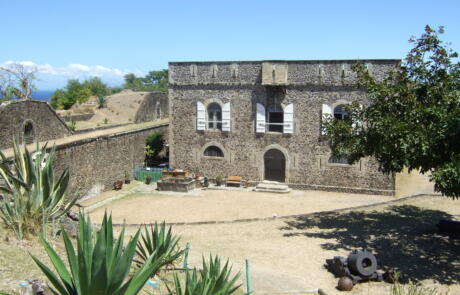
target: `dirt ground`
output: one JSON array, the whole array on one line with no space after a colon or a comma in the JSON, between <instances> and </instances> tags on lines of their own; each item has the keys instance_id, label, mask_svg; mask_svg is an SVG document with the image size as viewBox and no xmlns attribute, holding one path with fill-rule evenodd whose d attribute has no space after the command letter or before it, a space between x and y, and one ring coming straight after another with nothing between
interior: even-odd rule
<instances>
[{"instance_id":1,"label":"dirt ground","mask_svg":"<svg viewBox=\"0 0 460 295\"><path fill-rule=\"evenodd\" d=\"M91 113L95 115L89 120L76 122L76 129L78 130L116 124L130 123L134 122L136 114L146 94L151 92L136 92L129 90L123 90L123 91L106 97L106 106L101 109L97 108L97 97L90 97L88 101L80 105L77 104L73 106L68 110L59 110L57 112L63 115Z\"/></svg>"},{"instance_id":2,"label":"dirt ground","mask_svg":"<svg viewBox=\"0 0 460 295\"><path fill-rule=\"evenodd\" d=\"M186 222L223 221L252 218L262 218L309 213L365 205L391 200L395 197L318 191L294 191L284 194L265 193L259 192L211 190L202 190L192 193L168 193L152 192L148 194L132 194L100 207L90 213L92 220L100 220L106 210L113 213L114 223L121 223L125 221L130 224L139 224L165 220L167 223Z\"/></svg>"},{"instance_id":3,"label":"dirt ground","mask_svg":"<svg viewBox=\"0 0 460 295\"><path fill-rule=\"evenodd\" d=\"M260 221L214 224L174 225L173 230L182 237L182 245L188 240L191 244L189 262L192 267L201 265L202 255L217 254L224 259L229 258L235 271L242 271L240 283L245 284L245 259L249 259L251 264L251 277L255 294L274 294L280 292L296 292L321 288L328 294L342 294L336 288L337 280L323 266L326 259L339 255L346 256L353 249L367 248L377 255L378 261L384 266L394 268L401 273L403 283L407 283L409 279L451 294L460 294L460 239L453 239L438 234L435 224L442 218L460 219L460 201L438 196L426 196L409 199L390 197L310 191L294 191L289 194L279 194L226 191L205 191L200 194L134 194L99 208L90 213L93 221L99 220L105 210L112 211L115 223L126 219L127 224L158 221L177 222L190 222L216 220L229 220L258 217L273 217L275 212L278 217ZM350 294L391 294L391 284L371 282L357 285ZM323 212L327 211L351 206L372 205L363 209L351 209L340 212ZM278 218L283 215L302 214L312 214L288 218ZM128 233L134 233L138 226L129 226ZM388 204L377 204L389 200L396 201Z\"/></svg>"}]
</instances>

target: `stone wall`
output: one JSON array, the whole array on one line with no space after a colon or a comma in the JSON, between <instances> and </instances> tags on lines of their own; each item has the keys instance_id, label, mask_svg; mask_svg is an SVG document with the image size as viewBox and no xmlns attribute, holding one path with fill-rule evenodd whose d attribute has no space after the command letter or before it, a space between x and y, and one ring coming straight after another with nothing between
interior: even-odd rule
<instances>
[{"instance_id":1,"label":"stone wall","mask_svg":"<svg viewBox=\"0 0 460 295\"><path fill-rule=\"evenodd\" d=\"M163 119L168 118L169 114L168 98L167 93L159 92L152 92L145 95L143 100L135 116L134 122L137 123L145 122Z\"/></svg>"},{"instance_id":2,"label":"stone wall","mask_svg":"<svg viewBox=\"0 0 460 295\"><path fill-rule=\"evenodd\" d=\"M22 141L24 136L24 127L26 122L30 122L33 127L34 139L38 141L43 141L60 138L71 135L71 132L63 121L50 106L47 102L31 100L22 100L20 101L14 101L0 105L0 149L12 147L13 137L15 137Z\"/></svg>"},{"instance_id":3,"label":"stone wall","mask_svg":"<svg viewBox=\"0 0 460 295\"><path fill-rule=\"evenodd\" d=\"M378 163L373 159L367 158L354 165L329 163L330 151L326 138L321 135L321 112L323 103L333 106L354 101L368 103L366 92L355 87L356 76L349 68L357 61L278 61L267 63L287 69L285 80L278 85L262 85L263 62L231 62L169 63L170 87L169 93L171 121L170 132L170 160L172 167L186 169L212 177L238 175L250 180L259 181L264 180L264 153L270 149L277 149L284 154L286 161L286 176L285 181L293 187L369 193L394 194L394 176L381 174L378 169ZM256 134L256 103L267 104L274 96L283 108L291 102L294 106L294 132L290 134L269 132ZM202 102L205 106L214 102L222 105L230 101L231 109L230 116L231 132L216 130L196 131L197 102ZM398 68L399 60L367 60L363 61L375 77L382 79L388 71ZM219 147L225 156L221 158L203 156L203 152L210 144Z\"/></svg>"},{"instance_id":4,"label":"stone wall","mask_svg":"<svg viewBox=\"0 0 460 295\"><path fill-rule=\"evenodd\" d=\"M92 190L102 190L112 189L113 183L117 180L124 180L124 172L126 171L133 177L135 168L144 165L144 147L147 136L155 132L162 132L167 142L167 134L168 124L160 125L133 130L92 138L84 139L61 145L56 146L56 157L55 164L56 170L59 174L63 169L68 168L71 176L70 193L77 191L83 196Z\"/></svg>"}]
</instances>

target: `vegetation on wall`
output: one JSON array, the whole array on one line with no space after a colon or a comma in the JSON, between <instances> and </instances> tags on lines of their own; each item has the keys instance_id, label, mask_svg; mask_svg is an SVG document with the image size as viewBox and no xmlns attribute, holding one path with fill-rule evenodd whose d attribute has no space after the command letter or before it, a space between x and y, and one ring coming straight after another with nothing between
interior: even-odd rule
<instances>
[{"instance_id":1,"label":"vegetation on wall","mask_svg":"<svg viewBox=\"0 0 460 295\"><path fill-rule=\"evenodd\" d=\"M409 171L416 170L430 175L430 180L434 182L436 191L457 199L460 195L460 64L457 53L448 48L439 37L444 31L442 27L436 31L426 25L425 32L418 38L412 38L410 41L413 45L400 69L391 73L384 81L376 81L362 64L358 64L354 67L359 79L359 87L366 88L371 102L369 106L361 106L356 102L347 107L349 115L344 121L330 118L324 127L329 137L334 156L347 155L351 164L363 157L372 156L379 161L381 170L387 173L402 171L406 166Z\"/></svg>"}]
</instances>

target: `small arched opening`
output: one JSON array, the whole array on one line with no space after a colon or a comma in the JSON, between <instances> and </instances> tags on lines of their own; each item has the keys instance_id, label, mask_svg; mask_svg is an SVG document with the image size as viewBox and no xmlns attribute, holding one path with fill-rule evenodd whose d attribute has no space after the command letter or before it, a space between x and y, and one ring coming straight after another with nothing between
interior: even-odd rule
<instances>
[{"instance_id":1,"label":"small arched opening","mask_svg":"<svg viewBox=\"0 0 460 295\"><path fill-rule=\"evenodd\" d=\"M264 155L264 172L265 170L264 179L267 180L272 181L285 182L286 174L285 168L286 166L286 160L284 154L280 150L276 149L269 149Z\"/></svg>"},{"instance_id":2,"label":"small arched opening","mask_svg":"<svg viewBox=\"0 0 460 295\"><path fill-rule=\"evenodd\" d=\"M33 123L30 121L26 121L24 125L23 132L23 138L24 144L30 144L34 142L35 138L35 132Z\"/></svg>"},{"instance_id":3,"label":"small arched opening","mask_svg":"<svg viewBox=\"0 0 460 295\"><path fill-rule=\"evenodd\" d=\"M224 157L224 153L223 152L219 147L215 146L210 146L206 148L203 155L209 157L223 158Z\"/></svg>"}]
</instances>

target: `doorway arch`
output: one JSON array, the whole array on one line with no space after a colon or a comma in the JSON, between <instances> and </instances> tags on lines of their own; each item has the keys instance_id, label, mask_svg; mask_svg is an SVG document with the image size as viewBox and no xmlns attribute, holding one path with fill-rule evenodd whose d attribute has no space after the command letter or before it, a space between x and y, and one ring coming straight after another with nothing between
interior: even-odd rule
<instances>
[{"instance_id":1,"label":"doorway arch","mask_svg":"<svg viewBox=\"0 0 460 295\"><path fill-rule=\"evenodd\" d=\"M34 142L35 138L35 130L33 122L30 120L28 120L24 123L23 128L23 143L26 144L30 144Z\"/></svg>"},{"instance_id":2,"label":"doorway arch","mask_svg":"<svg viewBox=\"0 0 460 295\"><path fill-rule=\"evenodd\" d=\"M266 151L264 155L264 179L267 180L272 181L285 182L286 176L286 159L283 153L277 149L273 148Z\"/></svg>"}]
</instances>

